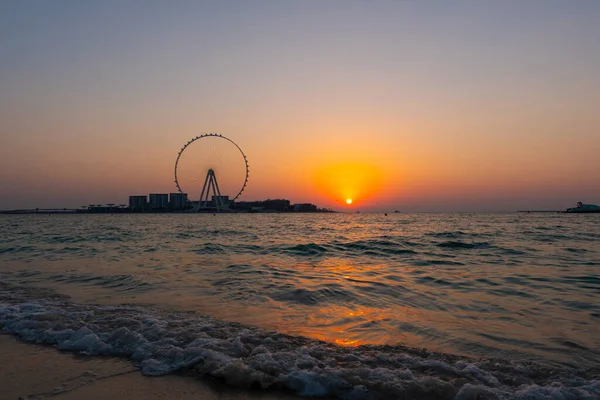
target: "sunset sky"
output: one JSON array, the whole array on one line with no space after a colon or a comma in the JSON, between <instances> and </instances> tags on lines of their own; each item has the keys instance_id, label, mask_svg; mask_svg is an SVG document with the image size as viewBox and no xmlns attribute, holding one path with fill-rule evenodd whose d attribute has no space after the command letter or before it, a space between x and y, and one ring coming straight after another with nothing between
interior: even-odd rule
<instances>
[{"instance_id":1,"label":"sunset sky","mask_svg":"<svg viewBox=\"0 0 600 400\"><path fill-rule=\"evenodd\" d=\"M242 200L282 198L343 210L384 211L508 211L520 209L563 209L579 201L600 204L600 0L432 1L428 0L226 1L145 1L15 0L0 2L0 209L47 207L76 207L92 203L127 203L128 195L174 192L173 167L178 150L192 137L209 132L222 133L239 144L247 156L252 174Z\"/></svg>"}]
</instances>

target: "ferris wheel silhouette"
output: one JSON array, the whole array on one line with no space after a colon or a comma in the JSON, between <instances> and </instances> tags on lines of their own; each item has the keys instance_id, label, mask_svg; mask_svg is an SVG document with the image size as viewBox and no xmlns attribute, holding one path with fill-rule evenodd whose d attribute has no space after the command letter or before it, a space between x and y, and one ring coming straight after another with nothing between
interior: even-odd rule
<instances>
[{"instance_id":1,"label":"ferris wheel silhouette","mask_svg":"<svg viewBox=\"0 0 600 400\"><path fill-rule=\"evenodd\" d=\"M222 135L214 133L210 133L197 136L188 141L179 151L175 162L174 171L175 184L180 194L187 194L188 198L194 203L194 211L215 209L218 211L229 208L232 202L239 198L245 190L249 176L249 168L247 158L240 146L230 139Z\"/></svg>"}]
</instances>

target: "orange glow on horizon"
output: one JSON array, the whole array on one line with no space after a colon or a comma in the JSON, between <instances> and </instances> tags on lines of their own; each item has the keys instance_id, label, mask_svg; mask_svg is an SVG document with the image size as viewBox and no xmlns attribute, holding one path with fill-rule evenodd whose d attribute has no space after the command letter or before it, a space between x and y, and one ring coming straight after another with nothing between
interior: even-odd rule
<instances>
[{"instance_id":1,"label":"orange glow on horizon","mask_svg":"<svg viewBox=\"0 0 600 400\"><path fill-rule=\"evenodd\" d=\"M323 194L334 201L341 201L348 205L354 204L357 198L363 202L378 194L381 190L382 176L379 170L372 165L360 163L342 163L340 164L330 165L317 171L315 179L315 185L318 192Z\"/></svg>"}]
</instances>

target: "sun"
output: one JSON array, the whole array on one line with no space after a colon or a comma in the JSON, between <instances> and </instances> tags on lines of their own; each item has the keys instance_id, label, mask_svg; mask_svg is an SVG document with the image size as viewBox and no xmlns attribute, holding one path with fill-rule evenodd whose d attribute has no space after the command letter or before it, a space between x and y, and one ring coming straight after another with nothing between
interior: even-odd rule
<instances>
[{"instance_id":1,"label":"sun","mask_svg":"<svg viewBox=\"0 0 600 400\"><path fill-rule=\"evenodd\" d=\"M346 163L330 164L316 168L314 178L315 189L326 196L332 204L335 202L340 206L352 208L357 206L358 202L362 205L368 204L369 198L375 196L381 189L382 175L379 169L372 165L359 162L344 162Z\"/></svg>"}]
</instances>

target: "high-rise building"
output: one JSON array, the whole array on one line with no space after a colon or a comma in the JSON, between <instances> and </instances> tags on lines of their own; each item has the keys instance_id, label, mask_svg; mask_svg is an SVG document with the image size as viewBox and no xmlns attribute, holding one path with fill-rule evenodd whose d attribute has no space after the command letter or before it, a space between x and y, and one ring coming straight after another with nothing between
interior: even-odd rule
<instances>
[{"instance_id":1,"label":"high-rise building","mask_svg":"<svg viewBox=\"0 0 600 400\"><path fill-rule=\"evenodd\" d=\"M187 194L185 193L170 193L170 208L173 210L181 210L187 207L188 199Z\"/></svg>"},{"instance_id":2,"label":"high-rise building","mask_svg":"<svg viewBox=\"0 0 600 400\"><path fill-rule=\"evenodd\" d=\"M136 195L132 196L129 196L129 207L131 210L138 211L142 211L146 209L147 205L147 196L143 195Z\"/></svg>"},{"instance_id":3,"label":"high-rise building","mask_svg":"<svg viewBox=\"0 0 600 400\"><path fill-rule=\"evenodd\" d=\"M168 206L169 202L169 198L168 194L149 194L149 199L150 207L152 210L161 209L166 209Z\"/></svg>"}]
</instances>

